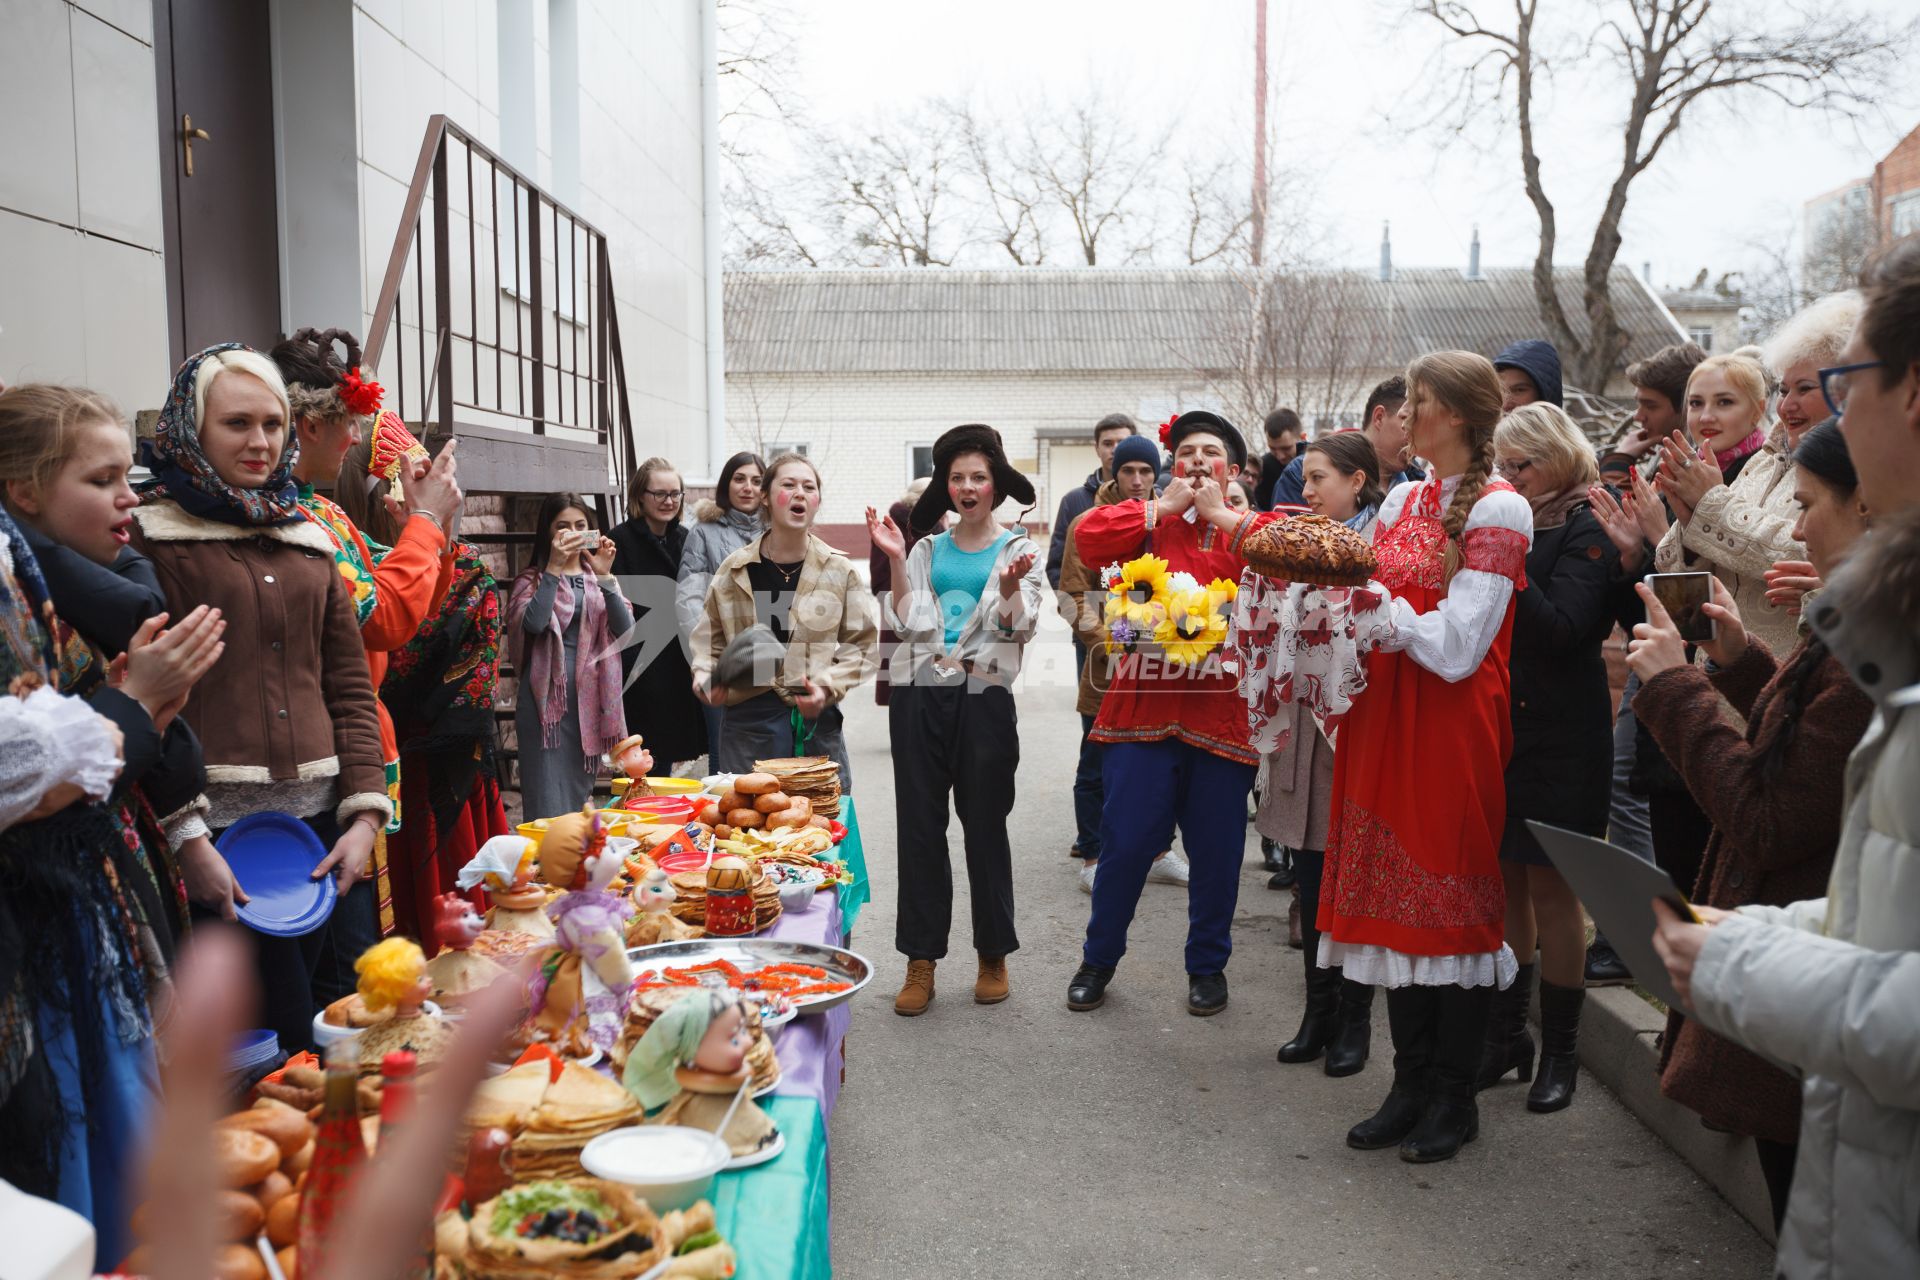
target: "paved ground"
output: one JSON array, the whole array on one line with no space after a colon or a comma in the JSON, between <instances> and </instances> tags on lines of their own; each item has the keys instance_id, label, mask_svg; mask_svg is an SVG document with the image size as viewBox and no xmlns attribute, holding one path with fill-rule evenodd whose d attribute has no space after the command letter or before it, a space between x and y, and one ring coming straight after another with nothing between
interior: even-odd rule
<instances>
[{"instance_id":1,"label":"paved ground","mask_svg":"<svg viewBox=\"0 0 1920 1280\"><path fill-rule=\"evenodd\" d=\"M1251 837L1236 924L1231 1007L1211 1020L1184 1013L1184 889L1150 884L1127 958L1102 1010L1076 1015L1063 1004L1089 902L1071 876L1069 787L1078 738L1070 691L1056 686L1021 693L1022 762L1013 825L1022 950L1010 962L1014 996L999 1007L976 1007L958 822L950 830L958 876L953 958L941 966L934 1007L921 1019L896 1018L890 1004L905 962L893 951L893 805L886 718L862 689L847 725L875 894L853 943L881 973L856 1004L845 1090L832 1126L833 1248L839 1280L945 1280L962 1277L1137 1278L1346 1277L1739 1277L1765 1277L1771 1253L1750 1227L1599 1085L1584 1078L1574 1106L1555 1116L1531 1116L1512 1082L1482 1098L1482 1136L1451 1164L1421 1167L1344 1146L1345 1129L1374 1109L1388 1085L1384 1002L1376 1007L1376 1059L1360 1077L1331 1081L1315 1067L1277 1065L1273 1050L1296 1026L1301 1002L1300 956L1284 946L1286 895L1266 890Z\"/></svg>"}]
</instances>

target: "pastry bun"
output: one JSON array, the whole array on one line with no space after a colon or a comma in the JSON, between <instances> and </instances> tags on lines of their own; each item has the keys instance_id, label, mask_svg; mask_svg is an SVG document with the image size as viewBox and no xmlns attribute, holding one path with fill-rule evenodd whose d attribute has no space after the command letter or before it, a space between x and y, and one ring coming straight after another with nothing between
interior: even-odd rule
<instances>
[{"instance_id":1,"label":"pastry bun","mask_svg":"<svg viewBox=\"0 0 1920 1280\"><path fill-rule=\"evenodd\" d=\"M732 787L734 791L743 796L758 796L777 791L780 786L779 780L771 774L755 772L738 775L733 780Z\"/></svg>"}]
</instances>

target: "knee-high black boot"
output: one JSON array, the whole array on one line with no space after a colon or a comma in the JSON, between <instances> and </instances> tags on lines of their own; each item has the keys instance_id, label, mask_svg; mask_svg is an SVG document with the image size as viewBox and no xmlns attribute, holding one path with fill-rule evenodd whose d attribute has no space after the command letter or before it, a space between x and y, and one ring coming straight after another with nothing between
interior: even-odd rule
<instances>
[{"instance_id":1,"label":"knee-high black boot","mask_svg":"<svg viewBox=\"0 0 1920 1280\"><path fill-rule=\"evenodd\" d=\"M1489 1088L1511 1070L1522 1083L1530 1080L1533 1074L1535 1046L1526 1021L1535 971L1534 964L1520 964L1516 979L1510 987L1494 995L1475 1083L1475 1091Z\"/></svg>"},{"instance_id":2,"label":"knee-high black boot","mask_svg":"<svg viewBox=\"0 0 1920 1280\"><path fill-rule=\"evenodd\" d=\"M1318 1059L1325 1050L1333 1033L1341 983L1340 970L1321 968L1316 965L1317 938L1317 933L1304 944L1306 1005L1302 1020L1294 1038L1279 1048L1277 1058L1282 1063L1306 1063Z\"/></svg>"},{"instance_id":3,"label":"knee-high black boot","mask_svg":"<svg viewBox=\"0 0 1920 1280\"><path fill-rule=\"evenodd\" d=\"M1432 1093L1439 1005L1438 991L1434 988L1412 986L1387 990L1389 1023L1394 1049L1394 1081L1387 1097L1375 1114L1349 1130L1347 1145L1359 1149L1377 1149L1398 1144L1410 1134L1425 1111Z\"/></svg>"},{"instance_id":4,"label":"knee-high black boot","mask_svg":"<svg viewBox=\"0 0 1920 1280\"><path fill-rule=\"evenodd\" d=\"M1473 987L1447 986L1437 991L1437 1024L1434 1036L1433 1091L1418 1122L1400 1146L1401 1159L1420 1164L1451 1159L1464 1144L1477 1138L1478 1118L1473 1086L1495 989L1489 986Z\"/></svg>"},{"instance_id":5,"label":"knee-high black boot","mask_svg":"<svg viewBox=\"0 0 1920 1280\"><path fill-rule=\"evenodd\" d=\"M1563 1109L1571 1103L1577 1076L1577 1043L1579 1022L1585 996L1584 987L1567 988L1542 980L1541 988L1542 1035L1540 1074L1529 1093L1527 1104L1529 1110L1544 1113Z\"/></svg>"},{"instance_id":6,"label":"knee-high black boot","mask_svg":"<svg viewBox=\"0 0 1920 1280\"><path fill-rule=\"evenodd\" d=\"M1332 1038L1328 1044L1324 1070L1329 1077L1344 1077L1359 1073L1364 1067L1370 1054L1371 1022L1374 988L1370 985L1345 979L1343 975L1339 984L1339 996ZM1340 975L1338 968L1329 971Z\"/></svg>"}]
</instances>

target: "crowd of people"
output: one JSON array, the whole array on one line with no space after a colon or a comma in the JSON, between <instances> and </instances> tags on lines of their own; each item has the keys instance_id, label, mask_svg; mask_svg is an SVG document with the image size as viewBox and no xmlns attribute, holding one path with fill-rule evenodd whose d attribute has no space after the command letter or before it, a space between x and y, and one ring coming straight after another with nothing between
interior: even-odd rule
<instances>
[{"instance_id":1,"label":"crowd of people","mask_svg":"<svg viewBox=\"0 0 1920 1280\"><path fill-rule=\"evenodd\" d=\"M1010 816L1021 754L1016 706L1024 651L1054 609L1072 629L1080 726L1070 852L1091 904L1068 1010L1104 1004L1149 880L1186 887L1188 1013L1223 1010L1250 815L1273 886L1293 894L1304 1013L1277 1058L1350 1077L1370 1059L1374 1004L1386 1005L1392 1083L1346 1141L1417 1162L1445 1161L1478 1135L1481 1101L1514 1073L1535 1113L1571 1105L1586 986L1630 977L1526 824L1536 821L1603 838L1661 866L1695 903L1696 920L1659 903L1654 942L1682 996L1661 1039L1661 1089L1712 1128L1752 1138L1780 1226L1786 1275L1919 1274L1920 986L1914 775L1920 610L1920 238L1876 258L1859 291L1818 299L1757 347L1715 356L1681 343L1630 366L1634 421L1599 447L1565 411L1558 354L1535 340L1493 354L1433 351L1370 391L1357 429L1310 435L1289 409L1268 416L1262 455L1218 412L1178 413L1152 439L1123 413L1094 425L1098 470L1062 499L1045 549L1025 531L1037 494L990 425L956 426L933 445L931 474L867 520L870 574L814 531L826 479L805 455L734 455L688 520L681 469L651 457L631 477L626 522L604 531L581 494L545 498L524 567L499 591L478 548L464 540L456 443L431 456L382 401L350 333L302 329L268 353L222 343L182 364L139 461L117 407L89 390L34 384L0 390L0 601L8 693L0 705L0 1177L90 1216L107 1260L125 1252L128 1170L156 1103L155 1024L207 997L175 989L174 962L197 923L234 917L250 900L218 848L225 832L266 812L298 817L324 848L339 899L325 926L294 939L243 930L261 1024L289 1051L308 1047L314 1010L353 989L353 959L386 933L433 941L432 904L483 841L508 829L495 722L503 631L512 667L517 786L527 817L575 811L599 787L609 749L639 733L662 767L737 774L767 756L826 755L855 792L841 703L870 678L888 715L896 815L898 1014L927 1013L953 929L949 805L962 823L978 1004L1005 1001L1018 939ZM1364 589L1304 599L1365 641L1340 703L1286 694L1298 648L1278 624L1196 613L1159 639L1190 660L1160 662L1114 639L1133 605L1127 574L1191 581L1202 600L1275 589L1248 571L1248 539L1305 512L1369 541L1376 566ZM1705 633L1663 606L1658 578L1710 574ZM1621 679L1607 662L1615 629L1629 637Z\"/></svg>"}]
</instances>

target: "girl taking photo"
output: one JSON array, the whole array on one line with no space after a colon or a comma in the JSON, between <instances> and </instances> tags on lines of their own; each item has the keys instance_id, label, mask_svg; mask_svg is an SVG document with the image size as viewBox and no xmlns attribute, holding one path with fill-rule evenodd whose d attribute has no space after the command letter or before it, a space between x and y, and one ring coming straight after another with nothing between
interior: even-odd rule
<instances>
[{"instance_id":1,"label":"girl taking photo","mask_svg":"<svg viewBox=\"0 0 1920 1280\"><path fill-rule=\"evenodd\" d=\"M1334 749L1304 703L1292 703L1292 726L1281 747L1263 757L1264 783L1254 824L1261 836L1292 852L1305 970L1306 1002L1300 1028L1276 1054L1281 1063L1307 1063L1325 1056L1325 1074L1339 1078L1361 1071L1369 1054L1373 986L1346 978L1340 966L1320 967L1318 917L1334 778ZM1307 444L1302 461L1303 501L1313 513L1335 519L1371 539L1383 498L1377 454L1370 440L1361 432L1341 432Z\"/></svg>"},{"instance_id":2,"label":"girl taking photo","mask_svg":"<svg viewBox=\"0 0 1920 1280\"><path fill-rule=\"evenodd\" d=\"M767 529L719 564L695 634L690 658L695 695L723 713L719 741L712 758L719 773L752 772L756 759L803 755L828 756L839 767L842 791L853 791L839 703L874 671L879 622L873 598L846 556L810 532L821 503L822 481L812 462L800 454L776 457L766 470ZM758 627L767 661L755 661L733 681L715 682L719 659L737 637Z\"/></svg>"},{"instance_id":3,"label":"girl taking photo","mask_svg":"<svg viewBox=\"0 0 1920 1280\"><path fill-rule=\"evenodd\" d=\"M1431 464L1427 480L1398 486L1383 503L1374 539L1388 633L1369 658L1368 683L1341 724L1319 917L1321 962L1358 981L1386 987L1394 1054L1394 1085L1377 1113L1349 1131L1348 1145L1364 1150L1398 1145L1402 1159L1417 1163L1449 1159L1478 1134L1473 1089L1492 994L1513 981L1517 964L1503 940L1504 898L1498 855L1505 818L1504 770L1512 741L1507 660L1516 591L1523 584L1533 518L1527 502L1494 473L1494 433L1501 416L1502 388L1489 360L1456 350L1422 356L1407 369L1409 397L1402 409L1412 452Z\"/></svg>"},{"instance_id":4,"label":"girl taking photo","mask_svg":"<svg viewBox=\"0 0 1920 1280\"><path fill-rule=\"evenodd\" d=\"M589 798L600 757L626 735L620 689L621 673L617 642L632 626L632 613L612 578L614 542L594 530L586 501L575 494L547 496L540 507L532 559L512 583L507 620L513 663L520 682L515 715L523 814L530 820L578 812Z\"/></svg>"},{"instance_id":5,"label":"girl taking photo","mask_svg":"<svg viewBox=\"0 0 1920 1280\"><path fill-rule=\"evenodd\" d=\"M954 797L963 829L979 971L974 990L976 1003L997 1004L1009 996L1006 957L1017 948L1010 845L1005 825L1014 801L1019 742L1012 686L1024 647L1034 634L1047 589L1039 550L1021 527L1001 527L994 510L1008 497L1030 508L1036 499L1031 483L1009 463L997 430L974 423L945 432L933 445L933 480L915 504L910 523L924 534L938 527L950 511L959 515L955 527L920 538L909 553L897 522L867 508L868 535L889 561L893 588L885 605L887 621L903 640L892 667L898 677L888 707L898 814L899 898L896 946L909 959L906 981L895 1003L896 1014L918 1016L932 999L935 964L946 955L952 908L952 874L946 836L949 793Z\"/></svg>"}]
</instances>

